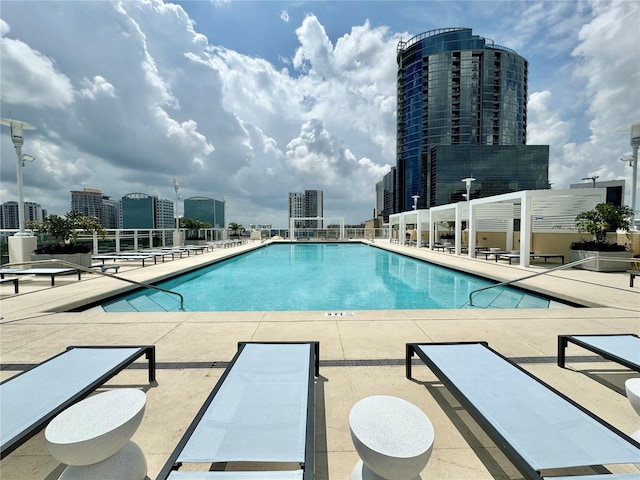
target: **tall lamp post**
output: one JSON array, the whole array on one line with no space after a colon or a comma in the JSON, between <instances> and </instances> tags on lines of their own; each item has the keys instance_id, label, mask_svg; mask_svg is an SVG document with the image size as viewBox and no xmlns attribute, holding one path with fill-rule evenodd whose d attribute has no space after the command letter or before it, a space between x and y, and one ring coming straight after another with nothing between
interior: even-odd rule
<instances>
[{"instance_id":1,"label":"tall lamp post","mask_svg":"<svg viewBox=\"0 0 640 480\"><path fill-rule=\"evenodd\" d=\"M412 196L413 200L413 210L417 210L417 204L418 200L420 197L420 195L416 194Z\"/></svg>"},{"instance_id":2,"label":"tall lamp post","mask_svg":"<svg viewBox=\"0 0 640 480\"><path fill-rule=\"evenodd\" d=\"M180 231L179 224L179 200L180 196L179 191L180 183L179 179L173 177L173 184L175 192L176 198L175 204L176 214L176 221L175 230L173 234L173 246L179 246L183 244L182 232Z\"/></svg>"},{"instance_id":3,"label":"tall lamp post","mask_svg":"<svg viewBox=\"0 0 640 480\"><path fill-rule=\"evenodd\" d=\"M468 177L460 180L465 183L466 187L466 194L465 194L467 202L467 229L466 227L467 233L470 229L471 216L470 213L470 197L471 183L477 179L472 177ZM469 244L471 243L469 238L467 238L467 243L469 246L469 251L471 251L471 247ZM455 252L458 253L460 252Z\"/></svg>"},{"instance_id":4,"label":"tall lamp post","mask_svg":"<svg viewBox=\"0 0 640 480\"><path fill-rule=\"evenodd\" d=\"M176 216L176 220L175 224L176 230L179 230L179 191L180 183L179 179L178 179L174 177L173 180L173 184L175 192L176 200L175 199Z\"/></svg>"},{"instance_id":5,"label":"tall lamp post","mask_svg":"<svg viewBox=\"0 0 640 480\"><path fill-rule=\"evenodd\" d=\"M593 184L593 188L596 188L596 180L600 177L596 175L589 177L583 177L582 180L592 180Z\"/></svg>"},{"instance_id":6,"label":"tall lamp post","mask_svg":"<svg viewBox=\"0 0 640 480\"><path fill-rule=\"evenodd\" d=\"M630 144L632 148L632 176L631 203L630 207L633 211L631 221L631 229L636 230L635 220L636 218L636 199L637 181L638 159L638 152L640 145L640 123L631 126L631 133Z\"/></svg>"},{"instance_id":7,"label":"tall lamp post","mask_svg":"<svg viewBox=\"0 0 640 480\"><path fill-rule=\"evenodd\" d=\"M476 179L472 177L468 177L461 180L463 182L465 182L466 186L466 192L465 196L467 201L467 206L469 210L470 193L471 187L471 183L476 180Z\"/></svg>"},{"instance_id":8,"label":"tall lamp post","mask_svg":"<svg viewBox=\"0 0 640 480\"><path fill-rule=\"evenodd\" d=\"M17 161L16 170L17 174L18 206L18 225L19 229L18 233L9 238L9 259L10 263L19 263L29 261L31 253L36 247L36 238L25 231L25 218L23 188L23 176L22 169L25 161L34 161L33 156L22 153L22 147L24 142L23 135L23 130L33 130L37 127L25 122L9 118L0 118L0 124L10 127L11 138L16 151Z\"/></svg>"},{"instance_id":9,"label":"tall lamp post","mask_svg":"<svg viewBox=\"0 0 640 480\"><path fill-rule=\"evenodd\" d=\"M20 236L31 236L25 232L25 223L23 189L23 178L22 169L25 161L33 161L34 157L22 154L23 138L23 130L34 130L36 127L28 123L8 118L1 118L0 124L10 127L11 133L11 138L15 148L17 157L17 179L19 232L15 235Z\"/></svg>"}]
</instances>

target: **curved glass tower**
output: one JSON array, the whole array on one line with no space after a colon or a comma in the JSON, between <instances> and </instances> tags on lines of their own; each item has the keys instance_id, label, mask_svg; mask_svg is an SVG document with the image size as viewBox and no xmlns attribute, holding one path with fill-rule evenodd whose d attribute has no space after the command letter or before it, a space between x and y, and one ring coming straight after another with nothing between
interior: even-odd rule
<instances>
[{"instance_id":1,"label":"curved glass tower","mask_svg":"<svg viewBox=\"0 0 640 480\"><path fill-rule=\"evenodd\" d=\"M436 192L437 172L443 171L443 165L432 164L436 154L435 145L484 145L489 146L526 145L528 61L510 49L495 44L490 40L473 34L470 28L448 28L429 31L418 35L405 42L399 42L397 49L398 76L397 83L397 205L400 210L411 210L413 203L412 195L420 194L419 207L426 208L436 205ZM477 177L476 171L466 171L457 181L472 174Z\"/></svg>"}]
</instances>

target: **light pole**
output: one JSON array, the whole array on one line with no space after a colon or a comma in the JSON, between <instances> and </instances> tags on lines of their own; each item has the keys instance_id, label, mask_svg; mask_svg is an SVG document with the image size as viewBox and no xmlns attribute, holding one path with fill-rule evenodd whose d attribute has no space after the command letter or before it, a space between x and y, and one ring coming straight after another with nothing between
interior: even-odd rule
<instances>
[{"instance_id":1,"label":"light pole","mask_svg":"<svg viewBox=\"0 0 640 480\"><path fill-rule=\"evenodd\" d=\"M640 123L631 126L631 133L630 144L632 148L632 185L630 207L632 209L631 226L631 230L636 230L635 220L636 218L636 199L637 181L638 159L638 150L640 146Z\"/></svg>"},{"instance_id":2,"label":"light pole","mask_svg":"<svg viewBox=\"0 0 640 480\"><path fill-rule=\"evenodd\" d=\"M174 177L173 182L176 198L175 204L176 208L176 221L175 226L177 232L179 229L179 191L180 183L179 179L178 179Z\"/></svg>"},{"instance_id":3,"label":"light pole","mask_svg":"<svg viewBox=\"0 0 640 480\"><path fill-rule=\"evenodd\" d=\"M596 188L596 180L600 177L596 175L589 177L583 177L582 180L592 180L593 184L593 188Z\"/></svg>"},{"instance_id":4,"label":"light pole","mask_svg":"<svg viewBox=\"0 0 640 480\"><path fill-rule=\"evenodd\" d=\"M420 197L420 195L416 194L412 196L413 200L413 210L417 210L417 204L418 200Z\"/></svg>"},{"instance_id":5,"label":"light pole","mask_svg":"<svg viewBox=\"0 0 640 480\"><path fill-rule=\"evenodd\" d=\"M476 180L476 179L472 177L468 177L461 180L463 182L465 182L466 186L466 196L468 212L469 212L469 205L470 197L471 183Z\"/></svg>"},{"instance_id":6,"label":"light pole","mask_svg":"<svg viewBox=\"0 0 640 480\"><path fill-rule=\"evenodd\" d=\"M18 207L19 231L15 236L22 237L31 236L25 232L25 217L23 191L23 178L22 169L25 161L33 161L34 157L30 155L22 154L23 136L23 130L34 130L36 127L28 123L8 118L1 118L0 124L10 127L11 133L11 138L15 148L17 157L17 178L18 200Z\"/></svg>"},{"instance_id":7,"label":"light pole","mask_svg":"<svg viewBox=\"0 0 640 480\"><path fill-rule=\"evenodd\" d=\"M173 233L173 246L179 246L183 244L183 238L182 234L180 230L179 219L179 198L182 196L179 194L180 180L174 177L173 182L176 198L175 203L176 217L176 221L175 230Z\"/></svg>"},{"instance_id":8,"label":"light pole","mask_svg":"<svg viewBox=\"0 0 640 480\"><path fill-rule=\"evenodd\" d=\"M462 179L461 181L465 183L466 187L467 212L467 226L466 230L469 231L470 229L471 216L470 213L470 197L471 183L476 180L473 176ZM467 238L467 244L470 244L469 238ZM472 249L470 248L469 252Z\"/></svg>"}]
</instances>

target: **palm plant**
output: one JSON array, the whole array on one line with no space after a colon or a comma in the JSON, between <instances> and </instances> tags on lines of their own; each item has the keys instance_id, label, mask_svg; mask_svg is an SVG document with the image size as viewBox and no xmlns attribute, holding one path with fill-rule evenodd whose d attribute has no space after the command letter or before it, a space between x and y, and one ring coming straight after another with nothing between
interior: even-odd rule
<instances>
[{"instance_id":1,"label":"palm plant","mask_svg":"<svg viewBox=\"0 0 640 480\"><path fill-rule=\"evenodd\" d=\"M204 228L208 228L212 226L205 222L196 219L188 218L183 218L182 226L188 230L187 240L194 240L203 239L204 237L200 236L199 231Z\"/></svg>"},{"instance_id":2,"label":"palm plant","mask_svg":"<svg viewBox=\"0 0 640 480\"><path fill-rule=\"evenodd\" d=\"M246 230L243 226L239 224L234 222L231 222L228 224L228 228L231 233L231 236L236 237L240 237L242 233Z\"/></svg>"}]
</instances>

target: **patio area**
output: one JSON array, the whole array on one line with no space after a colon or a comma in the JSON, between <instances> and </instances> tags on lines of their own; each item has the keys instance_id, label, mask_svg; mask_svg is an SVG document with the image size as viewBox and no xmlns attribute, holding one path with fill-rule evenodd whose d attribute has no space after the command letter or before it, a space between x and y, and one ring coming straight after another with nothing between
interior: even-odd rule
<instances>
[{"instance_id":1,"label":"patio area","mask_svg":"<svg viewBox=\"0 0 640 480\"><path fill-rule=\"evenodd\" d=\"M148 478L154 479L234 354L239 341L275 341L316 340L320 342L320 376L317 381L315 432L315 479L347 480L358 458L350 437L348 419L352 405L370 395L394 395L415 404L430 418L435 430L434 450L421 478L448 479L518 479L522 476L426 366L416 363L412 371L416 381L407 380L403 363L406 342L487 341L491 347L628 435L640 429L640 420L624 394L624 380L640 375L572 345L567 349L567 369L557 367L557 335L599 333L640 333L640 287L630 287L628 273L603 273L567 269L523 281L523 287L591 308L566 308L506 310L396 310L356 311L344 316L328 316L326 312L103 313L95 309L79 312L68 312L129 289L131 285L98 275L82 275L82 280L61 277L52 289L47 279L20 279L20 294L14 295L12 285L1 286L0 355L1 379L5 379L64 350L69 345L156 345L157 381L149 385L144 360L118 374L102 389L128 387L143 389L148 397L144 418L133 439L142 449L148 464ZM552 267L544 264L522 267L385 242L377 240L376 246L497 280L511 280ZM0 462L1 479L57 479L64 467L49 454L42 431ZM257 242L145 267L129 266L120 269L119 275L141 282L152 282L261 245ZM610 466L610 472L638 472L638 466Z\"/></svg>"}]
</instances>

